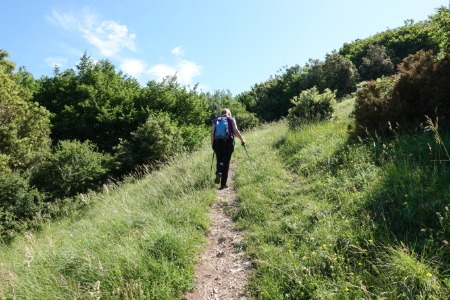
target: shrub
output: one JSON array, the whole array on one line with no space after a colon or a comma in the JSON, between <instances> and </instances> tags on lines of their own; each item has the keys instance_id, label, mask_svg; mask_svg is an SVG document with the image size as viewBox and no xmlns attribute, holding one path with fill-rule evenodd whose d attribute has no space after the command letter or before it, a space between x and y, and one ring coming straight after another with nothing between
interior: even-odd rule
<instances>
[{"instance_id":1,"label":"shrub","mask_svg":"<svg viewBox=\"0 0 450 300\"><path fill-rule=\"evenodd\" d=\"M383 78L361 84L357 92L356 103L354 113L356 127L354 133L361 135L367 132L384 136L393 134L389 126L395 126L398 132L407 131L412 132L422 127L428 117L441 120L442 128L448 129L450 125L448 121L450 113L450 84L450 53L440 61L430 52L420 51L414 55L408 56L399 66L399 73L393 77Z\"/></svg>"},{"instance_id":2,"label":"shrub","mask_svg":"<svg viewBox=\"0 0 450 300\"><path fill-rule=\"evenodd\" d=\"M319 94L318 89L314 87L311 89L302 91L299 96L294 97L292 100L294 107L289 109L288 120L290 127L293 128L305 122L324 120L330 119L335 110L336 102L336 92L326 89L323 94Z\"/></svg>"},{"instance_id":3,"label":"shrub","mask_svg":"<svg viewBox=\"0 0 450 300\"><path fill-rule=\"evenodd\" d=\"M43 198L41 194L37 190L30 187L28 181L22 177L17 173L14 172L9 174L4 174L0 173L0 240L11 238L16 231L19 231L27 227L27 222L31 221L40 210Z\"/></svg>"},{"instance_id":4,"label":"shrub","mask_svg":"<svg viewBox=\"0 0 450 300\"><path fill-rule=\"evenodd\" d=\"M404 127L410 129L426 121L426 116L435 116L442 120L441 124L445 124L450 112L450 84L450 51L443 59L438 60L432 51L420 51L413 55L408 56L399 66L399 78L398 83L394 86L395 105L393 109L398 118L399 123Z\"/></svg>"},{"instance_id":5,"label":"shrub","mask_svg":"<svg viewBox=\"0 0 450 300\"><path fill-rule=\"evenodd\" d=\"M177 153L184 150L184 141L180 131L175 122L172 121L167 113L153 113L147 120L147 121L134 132L132 132L130 140L122 141L116 149L117 153L117 158L121 165L121 171L126 172L130 171L141 165L153 165L165 161L172 156Z\"/></svg>"},{"instance_id":6,"label":"shrub","mask_svg":"<svg viewBox=\"0 0 450 300\"><path fill-rule=\"evenodd\" d=\"M106 180L106 176L112 166L112 160L110 156L96 151L97 147L88 141L82 143L75 140L73 141L60 141L49 159L33 170L31 177L31 183L48 194L51 199L55 199L75 196L75 195L96 189L100 184Z\"/></svg>"},{"instance_id":7,"label":"shrub","mask_svg":"<svg viewBox=\"0 0 450 300\"><path fill-rule=\"evenodd\" d=\"M376 135L385 133L389 131L389 118L388 116L390 107L393 100L392 94L394 86L397 80L396 75L391 77L382 77L372 81L364 82L360 84L356 93L355 107L353 112L356 126L352 133L353 135L364 136L368 133L372 135Z\"/></svg>"}]
</instances>

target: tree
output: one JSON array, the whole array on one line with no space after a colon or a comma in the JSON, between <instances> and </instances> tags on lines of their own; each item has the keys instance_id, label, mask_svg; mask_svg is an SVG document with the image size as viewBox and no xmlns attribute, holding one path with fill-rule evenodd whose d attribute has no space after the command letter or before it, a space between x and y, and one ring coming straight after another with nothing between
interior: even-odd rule
<instances>
[{"instance_id":1,"label":"tree","mask_svg":"<svg viewBox=\"0 0 450 300\"><path fill-rule=\"evenodd\" d=\"M433 30L431 32L432 37L435 42L439 45L439 57L441 58L446 55L447 52L450 48L450 10L445 8L446 7L442 7L438 9L437 13L431 16Z\"/></svg>"},{"instance_id":2,"label":"tree","mask_svg":"<svg viewBox=\"0 0 450 300\"><path fill-rule=\"evenodd\" d=\"M23 171L34 164L38 163L50 150L50 114L45 108L41 107L36 103L30 101L32 93L26 85L21 85L22 76L13 73L15 67L13 63L7 59L9 55L4 51L0 51L0 159L0 167L3 171L12 170Z\"/></svg>"},{"instance_id":3,"label":"tree","mask_svg":"<svg viewBox=\"0 0 450 300\"><path fill-rule=\"evenodd\" d=\"M375 79L384 76L389 76L394 74L394 65L386 52L386 48L384 46L374 45L369 45L367 51L367 55L362 59L362 63L359 67L359 73L363 81Z\"/></svg>"},{"instance_id":4,"label":"tree","mask_svg":"<svg viewBox=\"0 0 450 300\"><path fill-rule=\"evenodd\" d=\"M336 53L327 54L324 64L322 66L322 74L321 87L320 92L324 92L326 88L333 90L337 90L336 95L337 98L340 98L345 95L354 92L356 89L356 85L359 81L359 75L357 70L354 64L347 58L341 55Z\"/></svg>"},{"instance_id":5,"label":"tree","mask_svg":"<svg viewBox=\"0 0 450 300\"><path fill-rule=\"evenodd\" d=\"M52 121L53 126L52 137L55 143L61 140L71 140L76 139L82 141L89 140L94 143L102 150L111 152L113 147L119 143L120 138L128 138L131 132L139 126L138 109L135 104L136 100L140 94L141 88L138 82L115 71L115 68L107 59L94 63L86 54L80 59L80 63L76 66L77 72L73 70L67 70L61 73L57 68L53 77L44 77L39 80L39 88L35 95L35 99L50 110L53 114Z\"/></svg>"}]
</instances>

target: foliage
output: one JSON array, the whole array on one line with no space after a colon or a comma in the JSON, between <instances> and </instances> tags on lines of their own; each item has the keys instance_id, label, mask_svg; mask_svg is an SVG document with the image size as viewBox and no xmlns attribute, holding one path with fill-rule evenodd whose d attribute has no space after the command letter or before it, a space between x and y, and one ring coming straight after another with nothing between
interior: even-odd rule
<instances>
[{"instance_id":1,"label":"foliage","mask_svg":"<svg viewBox=\"0 0 450 300\"><path fill-rule=\"evenodd\" d=\"M444 7L440 7L435 14L430 17L431 21L432 27L433 28L430 33L434 41L439 47L439 57L441 58L446 55L450 49L450 10Z\"/></svg>"},{"instance_id":2,"label":"foliage","mask_svg":"<svg viewBox=\"0 0 450 300\"><path fill-rule=\"evenodd\" d=\"M208 94L209 107L209 111L211 112L209 120L208 125L210 125L214 118L218 116L224 108L228 108L231 112L233 117L235 118L240 130L248 129L256 126L259 124L259 120L254 113L248 112L243 104L233 97L229 91L222 91L216 90L213 95Z\"/></svg>"},{"instance_id":3,"label":"foliage","mask_svg":"<svg viewBox=\"0 0 450 300\"><path fill-rule=\"evenodd\" d=\"M355 127L352 132L353 137L357 136L376 135L388 135L391 130L391 126L395 126L395 123L391 123L391 113L390 109L392 105L393 97L393 88L399 76L393 76L391 77L383 77L367 82L362 82L358 87L353 115L355 119Z\"/></svg>"},{"instance_id":4,"label":"foliage","mask_svg":"<svg viewBox=\"0 0 450 300\"><path fill-rule=\"evenodd\" d=\"M354 65L358 68L363 64L363 58L367 56L369 47L376 45L385 47L386 51L394 65L396 65L402 61L408 55L413 54L420 50L432 50L437 51L439 47L439 43L432 36L435 30L434 23L430 23L430 21L424 21L422 22L412 23L407 23L403 26L393 29L389 29L364 39L359 39L349 43L345 43L340 49L338 53L344 56L352 61Z\"/></svg>"},{"instance_id":5,"label":"foliage","mask_svg":"<svg viewBox=\"0 0 450 300\"><path fill-rule=\"evenodd\" d=\"M399 73L400 77L393 91L395 98L394 113L399 117L401 113L402 118L397 121L406 128L414 128L426 121L425 116L438 117L443 125L447 124L450 117L450 84L450 51L440 60L435 57L431 51L420 51L414 55L408 56L399 66Z\"/></svg>"},{"instance_id":6,"label":"foliage","mask_svg":"<svg viewBox=\"0 0 450 300\"><path fill-rule=\"evenodd\" d=\"M301 87L299 83L301 76L302 69L297 65L289 68L285 67L283 73L283 69L274 77L262 83L254 85L251 91L243 93L236 97L237 101L243 104L248 111L255 114L259 118L265 121L270 121L277 120L287 115L288 111L292 106L291 99L301 91Z\"/></svg>"},{"instance_id":7,"label":"foliage","mask_svg":"<svg viewBox=\"0 0 450 300\"><path fill-rule=\"evenodd\" d=\"M117 158L121 165L122 172L128 172L133 170L140 165L148 165L153 166L159 163L167 161L171 157L185 149L182 133L175 122L171 120L168 113L156 113L149 116L148 120L134 132L132 132L130 140L124 140L117 148Z\"/></svg>"},{"instance_id":8,"label":"foliage","mask_svg":"<svg viewBox=\"0 0 450 300\"><path fill-rule=\"evenodd\" d=\"M134 100L140 95L140 85L136 80L123 76L121 72L116 73L115 68L108 60L93 62L85 53L77 67L77 72L70 69L61 73L57 68L53 77L42 77L39 81L39 88L34 95L34 99L47 108L52 114L52 138L55 143L61 140L71 140L90 141L97 145L99 149L111 152L112 147L118 144L120 138L125 139L129 137L130 132L136 129L139 124L138 113Z\"/></svg>"},{"instance_id":9,"label":"foliage","mask_svg":"<svg viewBox=\"0 0 450 300\"><path fill-rule=\"evenodd\" d=\"M30 182L41 191L46 193L49 201L68 197L72 197L80 193L85 193L89 191L98 189L106 180L107 175L113 165L111 157L109 155L97 152L97 147L88 141L83 142L75 141L60 141L55 148L53 152L46 161L32 170Z\"/></svg>"},{"instance_id":10,"label":"foliage","mask_svg":"<svg viewBox=\"0 0 450 300\"><path fill-rule=\"evenodd\" d=\"M356 85L359 81L359 75L357 70L354 64L348 59L343 56L336 53L331 54L327 54L325 61L322 66L322 72L320 80L321 82L319 90L323 93L327 88L331 90L336 90L336 97L340 98L346 95L350 94L355 91Z\"/></svg>"},{"instance_id":11,"label":"foliage","mask_svg":"<svg viewBox=\"0 0 450 300\"><path fill-rule=\"evenodd\" d=\"M14 170L23 171L35 164L50 151L50 125L49 112L35 103L30 101L31 95L31 90L26 86L21 83L19 74L13 74L14 68L14 64L7 59L8 54L2 50L0 53L0 147L3 157L3 165Z\"/></svg>"},{"instance_id":12,"label":"foliage","mask_svg":"<svg viewBox=\"0 0 450 300\"><path fill-rule=\"evenodd\" d=\"M302 124L314 121L328 120L332 117L336 104L336 92L326 89L324 93L320 94L315 86L314 88L307 90L301 92L299 96L294 97L292 100L294 107L290 109L287 118L290 127L294 128Z\"/></svg>"},{"instance_id":13,"label":"foliage","mask_svg":"<svg viewBox=\"0 0 450 300\"><path fill-rule=\"evenodd\" d=\"M30 187L29 182L16 172L7 174L0 173L0 190L2 191L0 194L0 241L10 241L16 233L28 228L28 223L33 220L40 211L43 197L35 188Z\"/></svg>"},{"instance_id":14,"label":"foliage","mask_svg":"<svg viewBox=\"0 0 450 300\"><path fill-rule=\"evenodd\" d=\"M205 95L197 92L196 87L189 90L178 83L176 76L168 77L161 82L150 81L142 91L140 96L137 102L137 106L143 109L144 112L153 111L168 113L173 121L177 122L181 125L192 125L203 126L208 118L208 104ZM148 114L143 114L144 122L146 121Z\"/></svg>"},{"instance_id":15,"label":"foliage","mask_svg":"<svg viewBox=\"0 0 450 300\"><path fill-rule=\"evenodd\" d=\"M394 71L394 65L390 58L387 54L384 46L374 45L369 45L366 56L362 58L362 62L358 69L362 81L371 80L376 79L383 76L388 76L393 75Z\"/></svg>"},{"instance_id":16,"label":"foliage","mask_svg":"<svg viewBox=\"0 0 450 300\"><path fill-rule=\"evenodd\" d=\"M357 93L356 105L354 113L356 127L354 132L358 135L365 135L364 132L374 135L393 135L393 130L414 132L425 123L427 116L442 120L442 128L447 128L448 120L450 113L450 108L448 100L450 96L450 87L448 83L450 79L450 53L439 61L431 52L420 51L414 55L408 56L399 66L399 74L389 78L381 78L374 81L361 84Z\"/></svg>"}]
</instances>

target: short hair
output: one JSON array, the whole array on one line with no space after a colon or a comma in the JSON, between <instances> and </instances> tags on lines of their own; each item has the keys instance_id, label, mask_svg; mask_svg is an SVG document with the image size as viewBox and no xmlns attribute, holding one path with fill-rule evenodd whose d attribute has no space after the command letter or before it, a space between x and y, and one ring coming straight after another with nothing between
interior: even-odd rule
<instances>
[{"instance_id":1,"label":"short hair","mask_svg":"<svg viewBox=\"0 0 450 300\"><path fill-rule=\"evenodd\" d=\"M231 117L231 111L229 109L225 108L222 110L221 116L222 115L226 115Z\"/></svg>"}]
</instances>

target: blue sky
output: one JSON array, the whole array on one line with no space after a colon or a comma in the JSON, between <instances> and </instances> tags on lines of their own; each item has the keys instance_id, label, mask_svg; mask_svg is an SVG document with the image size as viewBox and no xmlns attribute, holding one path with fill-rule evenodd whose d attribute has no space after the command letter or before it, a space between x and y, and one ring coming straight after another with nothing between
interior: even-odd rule
<instances>
[{"instance_id":1,"label":"blue sky","mask_svg":"<svg viewBox=\"0 0 450 300\"><path fill-rule=\"evenodd\" d=\"M448 0L380 0L374 1L338 0L193 0L189 1L175 0L129 0L125 1L113 0L41 0L37 1L3 1L0 22L1 49L6 50L17 67L24 66L37 78L45 75L52 76L55 64L62 70L75 68L85 51L93 60L108 59L119 70L137 79L144 85L150 80L161 80L164 76L177 74L178 80L182 85L198 85L202 91L230 90L233 95L250 90L253 85L267 80L284 66L303 65L311 58L323 60L326 54L339 49L344 43L368 37L382 31L402 26L405 20L423 21L436 12L436 8L450 5Z\"/></svg>"}]
</instances>

